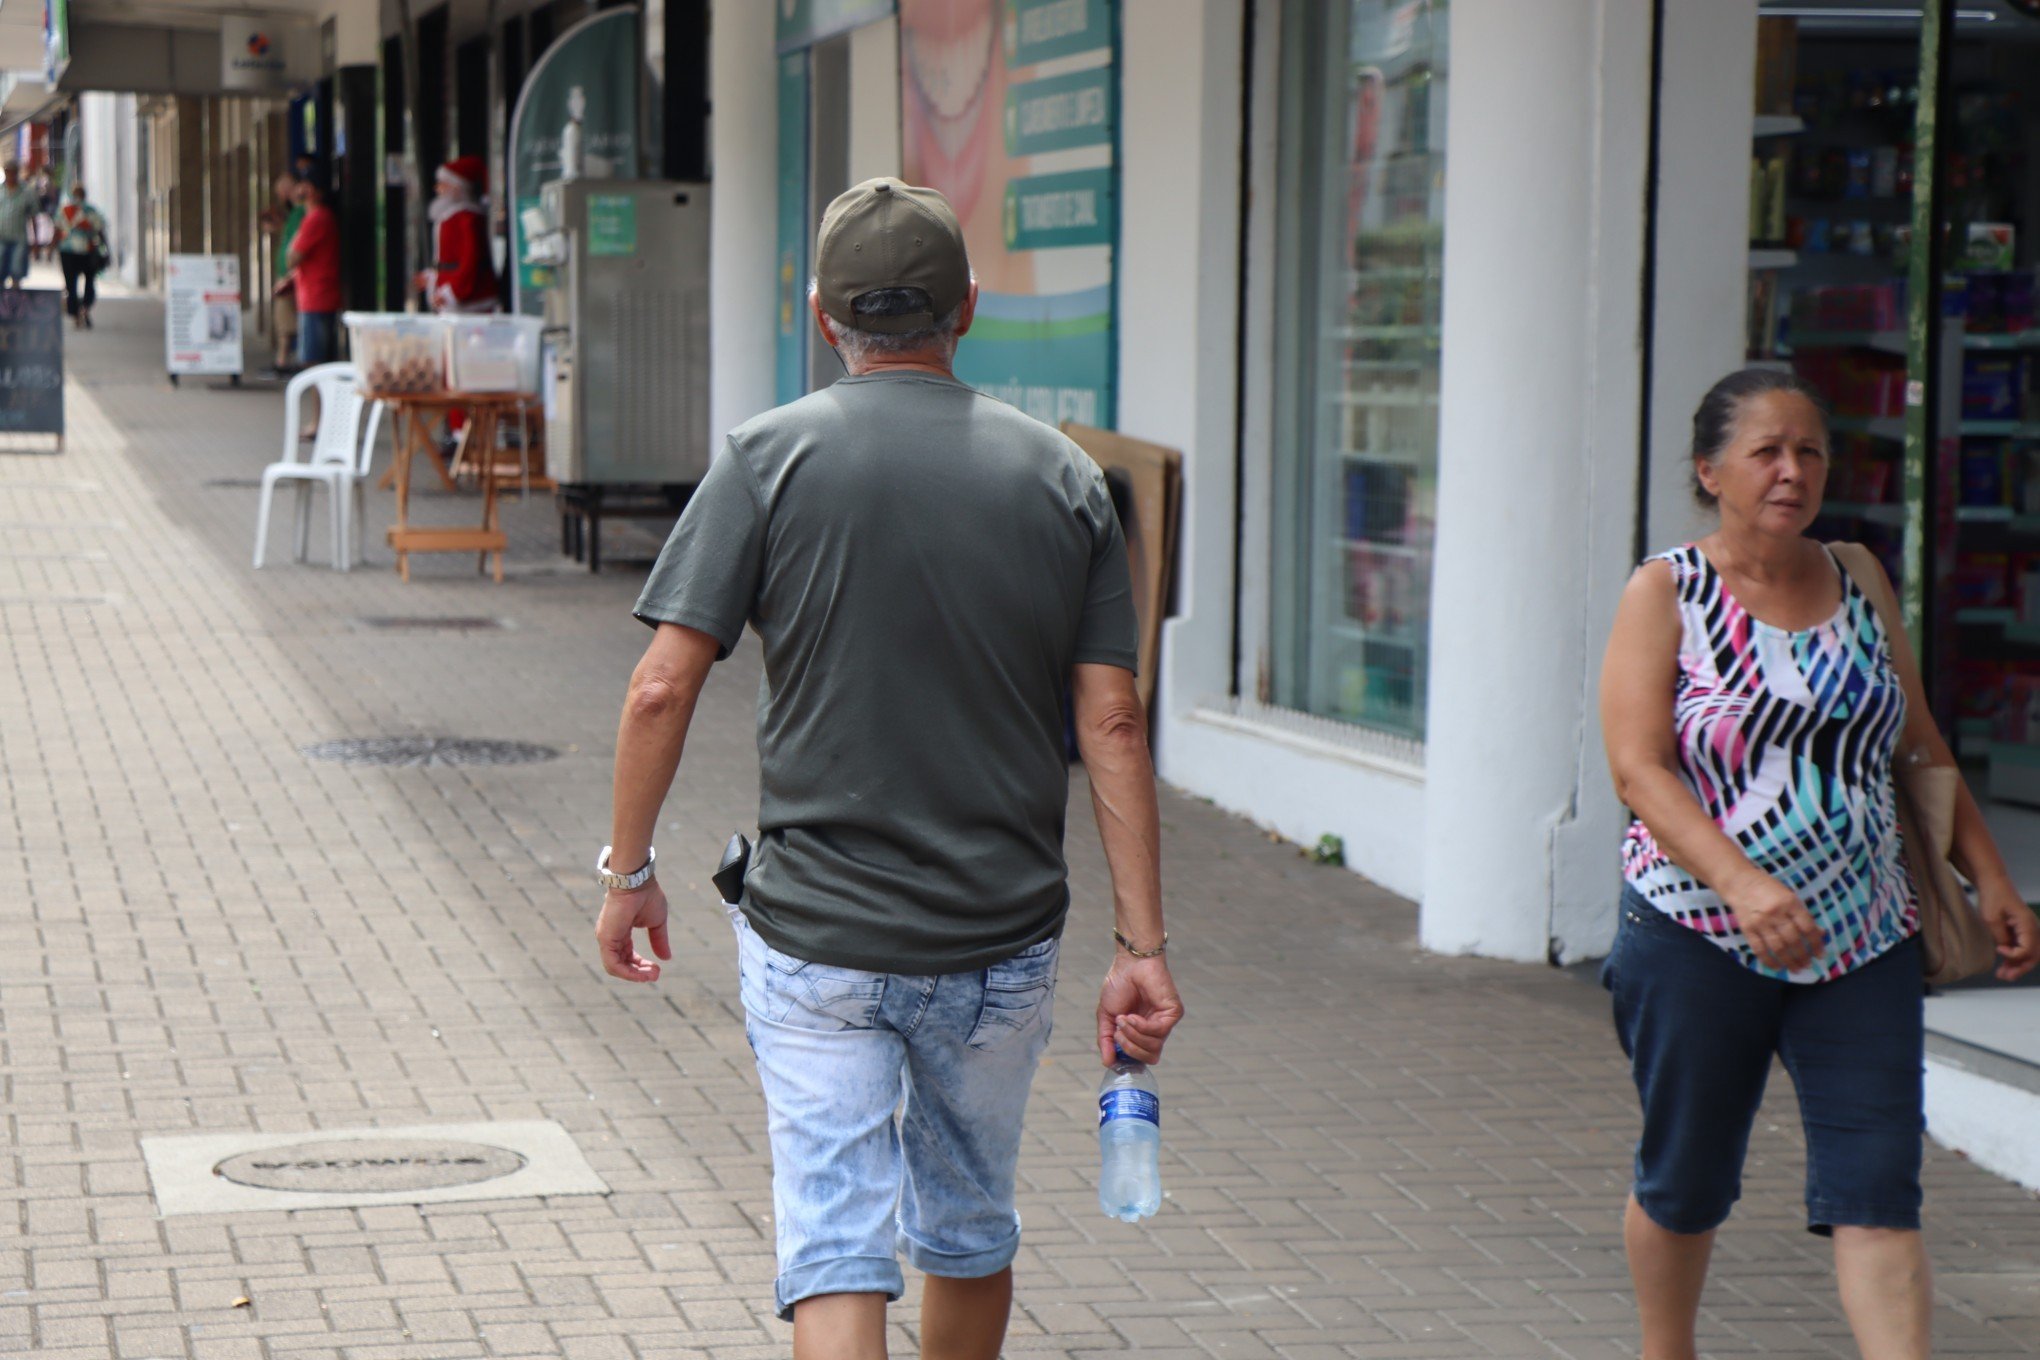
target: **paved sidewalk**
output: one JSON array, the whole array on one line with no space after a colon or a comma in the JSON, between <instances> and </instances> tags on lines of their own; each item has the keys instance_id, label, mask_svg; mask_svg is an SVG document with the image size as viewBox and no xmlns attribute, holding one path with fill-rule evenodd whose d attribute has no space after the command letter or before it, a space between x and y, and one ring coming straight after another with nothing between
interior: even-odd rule
<instances>
[{"instance_id":1,"label":"paved sidewalk","mask_svg":"<svg viewBox=\"0 0 2040 1360\"><path fill-rule=\"evenodd\" d=\"M594 964L587 864L604 837L616 708L645 632L627 616L637 572L591 577L560 557L549 505L512 502L513 578L497 588L457 557L421 560L405 587L379 545L389 497L371 495L370 565L346 575L290 563L283 501L271 568L249 569L255 493L237 485L277 455L278 396L162 382L158 309L111 300L69 353L71 441L64 455L0 452L0 1116L0 1193L16 1229L0 1237L0 1352L66 1360L453 1360L465 1357L760 1357L786 1354L788 1330L769 1315L772 1224L761 1105L736 1009L732 941L704 879L723 838L755 813L754 646L713 676L659 839L676 908L676 959L657 988L626 989ZM1618 1225L1635 1110L1600 992L1553 970L1423 956L1409 905L1191 799L1164 802L1173 956L1192 1013L1165 1067L1165 1209L1138 1229L1106 1221L1095 1208L1090 1011L1106 951L1107 886L1080 788L1072 801L1073 912L1051 1056L1038 1080L1022 1162L1025 1241L1010 1354L1206 1357L1633 1357L1636 1353ZM148 1136L539 1119L563 1124L613 1191L608 1195L158 1219L138 1144ZM1799 1137L1783 1082L1760 1124L1744 1208L1723 1235L1703 1326L1711 1355L1852 1356L1832 1292L1826 1245L1799 1228ZM1944 1354L2040 1356L2040 1203L1936 1150L1927 1167ZM363 768L309 762L298 749L313 740L411 734L523 740L558 748L555 762L499 768ZM374 631L372 616L496 618L502 629ZM893 1313L896 1354L913 1353L916 1290ZM426 495L426 515L467 516L473 500Z\"/></svg>"}]
</instances>

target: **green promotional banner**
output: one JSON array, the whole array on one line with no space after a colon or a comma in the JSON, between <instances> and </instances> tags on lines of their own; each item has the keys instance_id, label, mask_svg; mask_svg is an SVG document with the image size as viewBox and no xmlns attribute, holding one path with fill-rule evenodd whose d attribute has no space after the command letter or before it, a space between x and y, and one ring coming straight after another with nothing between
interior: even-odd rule
<instances>
[{"instance_id":1,"label":"green promotional banner","mask_svg":"<svg viewBox=\"0 0 2040 1360\"><path fill-rule=\"evenodd\" d=\"M542 185L560 178L562 136L571 120L580 122L583 179L638 178L639 14L635 6L603 10L566 31L541 56L528 77L511 119L509 166L510 228L514 309L529 316L543 313L542 292L553 282L553 265L531 257L528 228L542 201Z\"/></svg>"},{"instance_id":2,"label":"green promotional banner","mask_svg":"<svg viewBox=\"0 0 2040 1360\"><path fill-rule=\"evenodd\" d=\"M1110 428L1114 422L1117 87L1117 13L1113 0L899 0L903 178L942 190L958 214L980 291L975 323L956 355L956 373L963 380L1051 425L1069 421Z\"/></svg>"},{"instance_id":3,"label":"green promotional banner","mask_svg":"<svg viewBox=\"0 0 2040 1360\"><path fill-rule=\"evenodd\" d=\"M1110 0L1006 0L1005 51L1007 64L1016 68L1110 47L1114 40Z\"/></svg>"},{"instance_id":4,"label":"green promotional banner","mask_svg":"<svg viewBox=\"0 0 2040 1360\"><path fill-rule=\"evenodd\" d=\"M894 13L895 0L779 0L776 34L777 51L784 54L890 16Z\"/></svg>"},{"instance_id":5,"label":"green promotional banner","mask_svg":"<svg viewBox=\"0 0 2040 1360\"><path fill-rule=\"evenodd\" d=\"M1005 193L1005 236L1008 250L1020 250L1110 244L1113 238L1111 169L1094 169L1031 177L1008 182Z\"/></svg>"},{"instance_id":6,"label":"green promotional banner","mask_svg":"<svg viewBox=\"0 0 2040 1360\"><path fill-rule=\"evenodd\" d=\"M1008 89L1005 129L1008 156L1021 156L1099 145L1110 145L1115 134L1114 83L1110 67L1097 67L1029 82Z\"/></svg>"},{"instance_id":7,"label":"green promotional banner","mask_svg":"<svg viewBox=\"0 0 2040 1360\"><path fill-rule=\"evenodd\" d=\"M778 317L775 339L776 401L783 404L806 394L803 336L808 325L805 302L809 230L807 204L808 160L808 53L799 50L778 57L777 106L778 131L777 252Z\"/></svg>"}]
</instances>

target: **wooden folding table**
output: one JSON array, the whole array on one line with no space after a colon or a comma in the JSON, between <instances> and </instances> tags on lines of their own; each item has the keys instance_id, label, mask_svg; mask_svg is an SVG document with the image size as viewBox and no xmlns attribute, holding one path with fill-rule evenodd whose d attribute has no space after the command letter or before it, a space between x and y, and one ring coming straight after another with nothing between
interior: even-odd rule
<instances>
[{"instance_id":1,"label":"wooden folding table","mask_svg":"<svg viewBox=\"0 0 2040 1360\"><path fill-rule=\"evenodd\" d=\"M409 581L408 555L415 552L477 552L479 571L494 554L493 580L503 581L503 556L508 540L500 524L495 459L480 459L477 470L484 502L480 526L411 526L407 518L413 458L423 451L450 487L451 481L437 456L435 425L450 409L464 409L471 426L467 440L483 449L493 449L502 415L531 403L529 394L438 392L433 393L369 394L370 399L383 401L395 420L395 458L392 469L396 496L396 521L386 534L402 579Z\"/></svg>"}]
</instances>

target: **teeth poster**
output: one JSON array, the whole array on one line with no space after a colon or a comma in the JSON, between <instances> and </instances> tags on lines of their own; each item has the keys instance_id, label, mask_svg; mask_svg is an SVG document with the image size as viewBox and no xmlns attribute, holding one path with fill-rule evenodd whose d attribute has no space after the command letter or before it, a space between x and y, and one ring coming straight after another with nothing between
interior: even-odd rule
<instances>
[{"instance_id":1,"label":"teeth poster","mask_svg":"<svg viewBox=\"0 0 2040 1360\"><path fill-rule=\"evenodd\" d=\"M903 179L942 190L958 213L981 291L976 320L956 359L958 377L1052 425L1068 421L1109 428L1113 425L1115 215L1118 75L1115 0L899 0Z\"/></svg>"}]
</instances>

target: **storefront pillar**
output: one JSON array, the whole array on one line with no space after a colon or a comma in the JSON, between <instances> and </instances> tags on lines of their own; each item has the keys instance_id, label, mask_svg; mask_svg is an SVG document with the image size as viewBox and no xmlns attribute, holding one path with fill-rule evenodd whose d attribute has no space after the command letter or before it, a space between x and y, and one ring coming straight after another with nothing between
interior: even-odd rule
<instances>
[{"instance_id":1,"label":"storefront pillar","mask_svg":"<svg viewBox=\"0 0 2040 1360\"><path fill-rule=\"evenodd\" d=\"M774 35L775 6L723 0L712 15L710 56L713 97L710 320L711 338L710 427L717 442L731 428L774 404L778 288L775 238L768 225L777 220L777 87Z\"/></svg>"},{"instance_id":2,"label":"storefront pillar","mask_svg":"<svg viewBox=\"0 0 2040 1360\"><path fill-rule=\"evenodd\" d=\"M1639 339L1651 9L1567 0L1527 7L1512 0L1455 0L1450 17L1454 99L1448 132L1437 551L1432 601L1422 943L1429 949L1530 961L1595 953L1612 926L1621 817L1604 764L1594 700L1600 652L1631 556L1640 419Z\"/></svg>"},{"instance_id":3,"label":"storefront pillar","mask_svg":"<svg viewBox=\"0 0 2040 1360\"><path fill-rule=\"evenodd\" d=\"M1166 624L1158 705L1176 714L1230 688L1236 499L1241 81L1244 33L1241 0L1127 0L1123 10L1119 287L1117 424L1121 432L1182 450L1185 461L1176 617ZM1160 754L1165 778L1185 775L1170 768L1169 727L1164 722Z\"/></svg>"}]
</instances>

